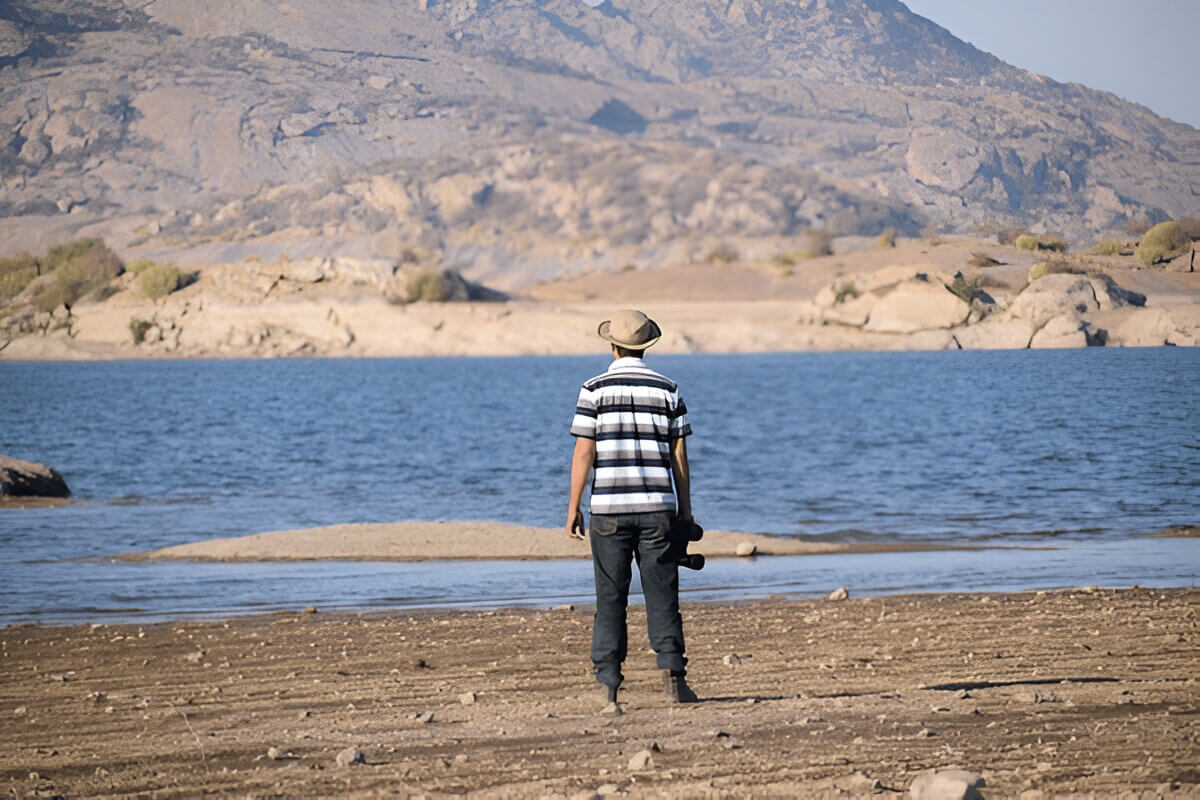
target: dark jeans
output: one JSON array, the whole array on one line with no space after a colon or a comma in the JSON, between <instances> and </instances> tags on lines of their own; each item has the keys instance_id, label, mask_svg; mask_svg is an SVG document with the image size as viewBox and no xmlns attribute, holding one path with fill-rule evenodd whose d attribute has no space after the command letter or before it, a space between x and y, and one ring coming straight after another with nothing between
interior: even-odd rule
<instances>
[{"instance_id":1,"label":"dark jeans","mask_svg":"<svg viewBox=\"0 0 1200 800\"><path fill-rule=\"evenodd\" d=\"M638 562L646 606L649 641L657 655L657 664L660 669L682 671L686 663L683 633L678 594L678 566L667 552L670 547L670 512L640 514L591 515L590 539L594 565L597 608L594 620L591 656L597 681L605 686L618 687L622 682L621 666L627 654L626 608L631 577L631 558Z\"/></svg>"}]
</instances>

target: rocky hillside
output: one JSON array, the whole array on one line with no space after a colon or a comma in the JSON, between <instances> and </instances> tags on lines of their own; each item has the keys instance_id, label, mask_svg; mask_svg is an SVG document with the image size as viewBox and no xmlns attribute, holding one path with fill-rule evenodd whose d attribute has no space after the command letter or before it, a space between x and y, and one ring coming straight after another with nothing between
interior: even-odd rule
<instances>
[{"instance_id":1,"label":"rocky hillside","mask_svg":"<svg viewBox=\"0 0 1200 800\"><path fill-rule=\"evenodd\" d=\"M579 0L296 0L286 3L246 0L10 0L0 7L0 245L9 252L82 234L103 236L123 254L188 262L237 261L247 256L391 258L436 263L506 288L569 271L694 260L720 246L753 258L777 250L809 228L864 234L1004 223L1063 233L1081 245L1133 218L1195 215L1200 209L1200 132L1104 93L1031 75L979 51L891 0L608 0L594 9Z\"/></svg>"}]
</instances>

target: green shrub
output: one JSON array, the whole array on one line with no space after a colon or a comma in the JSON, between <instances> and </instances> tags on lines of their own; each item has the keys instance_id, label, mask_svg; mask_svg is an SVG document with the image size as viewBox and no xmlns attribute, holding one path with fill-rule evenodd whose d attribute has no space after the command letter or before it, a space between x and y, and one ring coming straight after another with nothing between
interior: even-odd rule
<instances>
[{"instance_id":1,"label":"green shrub","mask_svg":"<svg viewBox=\"0 0 1200 800\"><path fill-rule=\"evenodd\" d=\"M1001 264L1001 262L982 252L974 252L968 262L968 265L977 268L983 268L997 266Z\"/></svg>"},{"instance_id":2,"label":"green shrub","mask_svg":"<svg viewBox=\"0 0 1200 800\"><path fill-rule=\"evenodd\" d=\"M136 275L141 273L150 268L155 266L156 262L146 259L137 259L125 265L127 271Z\"/></svg>"},{"instance_id":3,"label":"green shrub","mask_svg":"<svg viewBox=\"0 0 1200 800\"><path fill-rule=\"evenodd\" d=\"M1122 243L1118 241L1109 239L1101 241L1094 246L1092 251L1094 254L1106 256L1116 256L1121 254L1123 247Z\"/></svg>"},{"instance_id":4,"label":"green shrub","mask_svg":"<svg viewBox=\"0 0 1200 800\"><path fill-rule=\"evenodd\" d=\"M54 281L35 298L35 306L41 311L51 311L61 305L71 305L84 295L104 285L122 273L124 269L118 257L99 240L86 239L50 248L45 261L46 266L53 272Z\"/></svg>"},{"instance_id":5,"label":"green shrub","mask_svg":"<svg viewBox=\"0 0 1200 800\"><path fill-rule=\"evenodd\" d=\"M36 277L40 274L40 267L38 261L30 253L24 252L11 257L0 259L0 302L4 302L18 295Z\"/></svg>"},{"instance_id":6,"label":"green shrub","mask_svg":"<svg viewBox=\"0 0 1200 800\"><path fill-rule=\"evenodd\" d=\"M1059 236L1051 235L1043 235L1037 236L1026 233L1017 236L1013 243L1017 248L1033 251L1067 252L1068 247L1067 242Z\"/></svg>"},{"instance_id":7,"label":"green shrub","mask_svg":"<svg viewBox=\"0 0 1200 800\"><path fill-rule=\"evenodd\" d=\"M430 270L420 273L415 279L412 285L411 294L412 301L427 302L445 302L448 296L448 287L445 277L441 272Z\"/></svg>"},{"instance_id":8,"label":"green shrub","mask_svg":"<svg viewBox=\"0 0 1200 800\"><path fill-rule=\"evenodd\" d=\"M895 247L895 240L896 232L894 228L886 228L879 236L877 240L877 246L881 249L889 249Z\"/></svg>"},{"instance_id":9,"label":"green shrub","mask_svg":"<svg viewBox=\"0 0 1200 800\"><path fill-rule=\"evenodd\" d=\"M145 341L145 337L150 328L153 327L153 323L149 321L137 318L131 318L129 322L129 327L134 345L140 345Z\"/></svg>"},{"instance_id":10,"label":"green shrub","mask_svg":"<svg viewBox=\"0 0 1200 800\"><path fill-rule=\"evenodd\" d=\"M173 265L153 263L151 265L142 268L139 279L139 288L144 295L153 300L161 299L181 287L182 276L178 268Z\"/></svg>"},{"instance_id":11,"label":"green shrub","mask_svg":"<svg viewBox=\"0 0 1200 800\"><path fill-rule=\"evenodd\" d=\"M786 253L774 255L772 260L775 265L781 268L789 268L794 266L796 262L796 259L794 255Z\"/></svg>"},{"instance_id":12,"label":"green shrub","mask_svg":"<svg viewBox=\"0 0 1200 800\"><path fill-rule=\"evenodd\" d=\"M705 259L707 263L732 263L738 261L740 255L732 247L723 244L719 245L709 252Z\"/></svg>"},{"instance_id":13,"label":"green shrub","mask_svg":"<svg viewBox=\"0 0 1200 800\"><path fill-rule=\"evenodd\" d=\"M1035 264L1029 269L1028 276L1028 281L1032 282L1042 277L1047 274L1047 264L1043 262Z\"/></svg>"},{"instance_id":14,"label":"green shrub","mask_svg":"<svg viewBox=\"0 0 1200 800\"><path fill-rule=\"evenodd\" d=\"M1177 221L1167 221L1154 226L1143 236L1136 249L1136 256L1146 267L1175 258L1187 252L1191 246L1191 241Z\"/></svg>"},{"instance_id":15,"label":"green shrub","mask_svg":"<svg viewBox=\"0 0 1200 800\"><path fill-rule=\"evenodd\" d=\"M843 302L848 298L857 298L859 294L858 290L853 282L848 282L841 285L836 291L834 303L839 304Z\"/></svg>"}]
</instances>

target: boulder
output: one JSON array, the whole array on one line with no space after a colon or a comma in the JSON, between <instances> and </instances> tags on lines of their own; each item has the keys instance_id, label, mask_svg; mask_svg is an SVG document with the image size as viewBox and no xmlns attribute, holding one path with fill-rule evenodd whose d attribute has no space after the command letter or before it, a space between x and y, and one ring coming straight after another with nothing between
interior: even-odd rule
<instances>
[{"instance_id":1,"label":"boulder","mask_svg":"<svg viewBox=\"0 0 1200 800\"><path fill-rule=\"evenodd\" d=\"M977 324L956 328L952 332L959 346L965 350L1020 349L1027 348L1034 332L1034 325L1027 320L991 317Z\"/></svg>"},{"instance_id":2,"label":"boulder","mask_svg":"<svg viewBox=\"0 0 1200 800\"><path fill-rule=\"evenodd\" d=\"M861 327L866 324L878 299L875 295L868 293L855 297L846 299L827 308L822 315L823 321L855 327Z\"/></svg>"},{"instance_id":3,"label":"boulder","mask_svg":"<svg viewBox=\"0 0 1200 800\"><path fill-rule=\"evenodd\" d=\"M628 765L629 771L642 771L653 767L654 763L651 751L647 749L643 749L634 755L630 760Z\"/></svg>"},{"instance_id":4,"label":"boulder","mask_svg":"<svg viewBox=\"0 0 1200 800\"><path fill-rule=\"evenodd\" d=\"M758 552L756 547L753 543L744 541L737 544L735 552L736 556L741 557L748 557L753 556Z\"/></svg>"},{"instance_id":5,"label":"boulder","mask_svg":"<svg viewBox=\"0 0 1200 800\"><path fill-rule=\"evenodd\" d=\"M304 283L316 283L326 279L332 273L332 261L327 258L314 257L295 261L284 262L280 266L280 273L287 280Z\"/></svg>"},{"instance_id":6,"label":"boulder","mask_svg":"<svg viewBox=\"0 0 1200 800\"><path fill-rule=\"evenodd\" d=\"M1033 281L1016 298L1005 313L1006 318L1028 320L1035 326L1042 326L1052 318L1068 313L1082 314L1099 309L1099 302L1089 277L1072 274L1052 273Z\"/></svg>"},{"instance_id":7,"label":"boulder","mask_svg":"<svg viewBox=\"0 0 1200 800\"><path fill-rule=\"evenodd\" d=\"M365 757L363 752L355 747L349 747L338 753L336 757L336 762L339 767L348 767L354 765L365 763Z\"/></svg>"},{"instance_id":8,"label":"boulder","mask_svg":"<svg viewBox=\"0 0 1200 800\"><path fill-rule=\"evenodd\" d=\"M832 601L841 601L849 598L849 594L847 589L845 586L841 586L830 593L826 599Z\"/></svg>"},{"instance_id":9,"label":"boulder","mask_svg":"<svg viewBox=\"0 0 1200 800\"><path fill-rule=\"evenodd\" d=\"M62 476L56 471L44 465L0 455L0 496L21 497L68 497L71 493Z\"/></svg>"},{"instance_id":10,"label":"boulder","mask_svg":"<svg viewBox=\"0 0 1200 800\"><path fill-rule=\"evenodd\" d=\"M1030 340L1029 347L1033 349L1066 349L1086 347L1089 343L1085 325L1080 318L1072 314L1063 314L1053 318L1037 331Z\"/></svg>"},{"instance_id":11,"label":"boulder","mask_svg":"<svg viewBox=\"0 0 1200 800\"><path fill-rule=\"evenodd\" d=\"M386 287L392 280L397 268L393 261L385 259L365 259L346 257L338 257L333 261L332 268L333 272L337 277L354 282L366 283L381 288Z\"/></svg>"},{"instance_id":12,"label":"boulder","mask_svg":"<svg viewBox=\"0 0 1200 800\"><path fill-rule=\"evenodd\" d=\"M1111 346L1130 347L1145 347L1162 346L1166 344L1177 344L1178 333L1170 314L1163 308L1126 309L1118 315L1106 315L1107 344Z\"/></svg>"},{"instance_id":13,"label":"boulder","mask_svg":"<svg viewBox=\"0 0 1200 800\"><path fill-rule=\"evenodd\" d=\"M910 786L909 795L912 800L983 800L979 789L985 787L986 783L979 774L964 770L948 769L923 773L916 778Z\"/></svg>"},{"instance_id":14,"label":"boulder","mask_svg":"<svg viewBox=\"0 0 1200 800\"><path fill-rule=\"evenodd\" d=\"M875 302L864 330L885 333L910 333L921 330L952 328L965 322L970 311L970 305L950 292L940 283L913 278L902 282Z\"/></svg>"}]
</instances>

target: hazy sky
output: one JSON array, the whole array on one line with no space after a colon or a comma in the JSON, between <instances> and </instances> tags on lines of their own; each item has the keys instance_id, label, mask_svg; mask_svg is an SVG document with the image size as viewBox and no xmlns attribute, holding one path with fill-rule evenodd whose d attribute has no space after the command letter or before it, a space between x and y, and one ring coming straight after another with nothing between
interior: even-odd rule
<instances>
[{"instance_id":1,"label":"hazy sky","mask_svg":"<svg viewBox=\"0 0 1200 800\"><path fill-rule=\"evenodd\" d=\"M1200 82L1193 77L1200 72L1196 33L1200 28L1200 0L903 0L911 10L938 23L962 39L1014 65L1065 82L1076 82L1111 92L1145 106L1159 114L1200 128ZM583 0L595 6L601 0Z\"/></svg>"},{"instance_id":2,"label":"hazy sky","mask_svg":"<svg viewBox=\"0 0 1200 800\"><path fill-rule=\"evenodd\" d=\"M1063 82L1076 82L1114 93L1164 116L1200 128L1200 61L1196 49L1196 32L1200 30L1200 0L902 0L913 12L927 17L968 42L1012 64Z\"/></svg>"}]
</instances>

